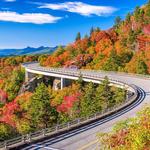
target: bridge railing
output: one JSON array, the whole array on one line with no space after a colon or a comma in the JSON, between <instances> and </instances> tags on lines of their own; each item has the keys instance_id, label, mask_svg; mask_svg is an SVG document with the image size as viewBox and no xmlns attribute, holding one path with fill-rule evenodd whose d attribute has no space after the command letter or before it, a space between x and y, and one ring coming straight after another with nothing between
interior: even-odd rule
<instances>
[{"instance_id":1,"label":"bridge railing","mask_svg":"<svg viewBox=\"0 0 150 150\"><path fill-rule=\"evenodd\" d=\"M87 73L88 75L92 73L95 74L100 74L98 73L105 74L116 74L121 75L132 76L140 78L145 78L149 79L150 77L150 75L136 74L132 73L118 72L110 71L96 70L80 69L81 70L77 69L63 68L58 68L44 67L40 66L38 62L27 62L29 63L24 63L22 66L27 68L46 71L56 72L54 73L59 72L72 73L74 72L79 75L80 73L81 72L85 74Z\"/></svg>"},{"instance_id":2,"label":"bridge railing","mask_svg":"<svg viewBox=\"0 0 150 150\"><path fill-rule=\"evenodd\" d=\"M69 122L62 124L58 124L50 128L42 129L38 131L24 135L18 137L2 142L0 142L0 149L14 148L15 147L29 143L30 143L37 140L42 139L45 137L46 137L64 132L88 123L95 120L100 119L104 117L112 114L128 106L136 100L138 96L138 92L136 88L134 86L130 85L128 85L129 86L133 89L134 93L133 95L129 97L123 102L110 108L108 108L104 110L101 112L96 113L86 117L80 118L78 118L70 122Z\"/></svg>"}]
</instances>

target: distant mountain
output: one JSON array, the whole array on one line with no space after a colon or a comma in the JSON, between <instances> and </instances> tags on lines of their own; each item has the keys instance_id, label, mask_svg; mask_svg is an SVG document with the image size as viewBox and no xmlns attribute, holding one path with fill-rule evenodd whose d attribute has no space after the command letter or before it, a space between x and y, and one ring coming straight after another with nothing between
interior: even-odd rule
<instances>
[{"instance_id":1,"label":"distant mountain","mask_svg":"<svg viewBox=\"0 0 150 150\"><path fill-rule=\"evenodd\" d=\"M49 54L56 50L58 47L59 46L53 47L46 47L42 46L37 48L31 47L27 47L23 49L0 49L0 57L14 56L23 55L29 55L44 54Z\"/></svg>"}]
</instances>

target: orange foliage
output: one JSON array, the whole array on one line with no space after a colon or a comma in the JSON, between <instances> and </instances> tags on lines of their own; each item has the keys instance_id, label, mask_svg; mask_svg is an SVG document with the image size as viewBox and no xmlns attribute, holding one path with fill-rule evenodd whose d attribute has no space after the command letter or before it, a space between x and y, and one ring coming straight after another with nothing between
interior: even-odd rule
<instances>
[{"instance_id":1,"label":"orange foliage","mask_svg":"<svg viewBox=\"0 0 150 150\"><path fill-rule=\"evenodd\" d=\"M102 53L105 55L109 56L110 53L113 48L113 44L111 40L109 39L105 39L105 38L101 40L96 44L95 50L96 49L97 54Z\"/></svg>"},{"instance_id":2,"label":"orange foliage","mask_svg":"<svg viewBox=\"0 0 150 150\"><path fill-rule=\"evenodd\" d=\"M110 39L110 37L106 31L102 31L98 32L94 31L91 36L91 41L94 42L98 42L103 39Z\"/></svg>"}]
</instances>

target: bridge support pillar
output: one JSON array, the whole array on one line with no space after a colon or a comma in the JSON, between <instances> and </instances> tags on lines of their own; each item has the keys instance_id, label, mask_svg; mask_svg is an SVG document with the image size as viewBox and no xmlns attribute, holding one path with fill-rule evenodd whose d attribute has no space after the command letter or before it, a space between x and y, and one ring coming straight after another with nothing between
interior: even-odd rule
<instances>
[{"instance_id":1,"label":"bridge support pillar","mask_svg":"<svg viewBox=\"0 0 150 150\"><path fill-rule=\"evenodd\" d=\"M28 82L29 80L28 73L29 72L25 71L25 82Z\"/></svg>"},{"instance_id":2,"label":"bridge support pillar","mask_svg":"<svg viewBox=\"0 0 150 150\"><path fill-rule=\"evenodd\" d=\"M65 84L65 79L63 78L61 78L61 90L64 88Z\"/></svg>"},{"instance_id":3,"label":"bridge support pillar","mask_svg":"<svg viewBox=\"0 0 150 150\"><path fill-rule=\"evenodd\" d=\"M37 75L32 73L31 73L27 71L25 71L25 82L28 82L29 81Z\"/></svg>"},{"instance_id":4,"label":"bridge support pillar","mask_svg":"<svg viewBox=\"0 0 150 150\"><path fill-rule=\"evenodd\" d=\"M53 82L53 89L56 90L61 89L62 90L66 85L66 79L64 78L55 78Z\"/></svg>"}]
</instances>

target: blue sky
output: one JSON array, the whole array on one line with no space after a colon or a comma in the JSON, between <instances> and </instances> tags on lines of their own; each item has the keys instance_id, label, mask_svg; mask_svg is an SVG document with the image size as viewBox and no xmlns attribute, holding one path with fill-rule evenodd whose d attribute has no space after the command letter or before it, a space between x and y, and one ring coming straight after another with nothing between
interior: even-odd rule
<instances>
[{"instance_id":1,"label":"blue sky","mask_svg":"<svg viewBox=\"0 0 150 150\"><path fill-rule=\"evenodd\" d=\"M73 1L57 0L0 0L0 49L7 48L22 48L28 46L36 47L41 46L48 46L65 45L72 42L75 38L76 34L80 31L82 35L88 34L91 27L99 27L102 29L106 29L112 26L116 16L121 16L123 19L127 13L133 11L136 6L140 6L148 1L146 0L122 0L119 3L118 0L77 0Z\"/></svg>"}]
</instances>

